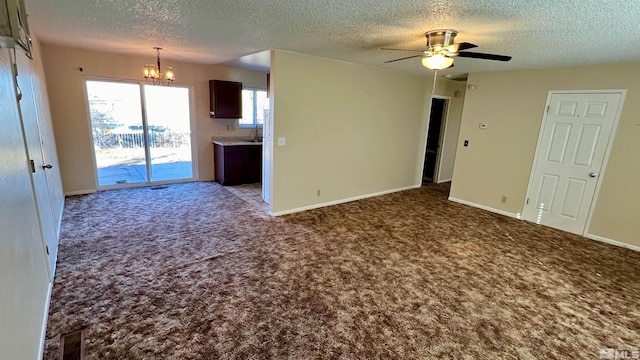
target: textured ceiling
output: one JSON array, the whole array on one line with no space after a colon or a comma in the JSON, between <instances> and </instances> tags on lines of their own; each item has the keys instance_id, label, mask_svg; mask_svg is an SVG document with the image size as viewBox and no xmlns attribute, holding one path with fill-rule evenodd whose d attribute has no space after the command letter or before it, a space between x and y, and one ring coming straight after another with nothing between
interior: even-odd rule
<instances>
[{"instance_id":1,"label":"textured ceiling","mask_svg":"<svg viewBox=\"0 0 640 360\"><path fill-rule=\"evenodd\" d=\"M509 63L456 57L455 67L441 72L456 76L471 72L550 67L611 62L640 61L640 0L472 0L274 0L270 1L242 0L26 0L31 27L41 41L78 47L154 56L153 46L163 46L162 58L209 64L241 64L248 67L264 62L264 56L252 56L237 62L233 60L269 49L280 49L396 70L429 77L434 73L422 67L419 58L384 64L388 60L412 55L401 51L382 51L379 47L410 48L420 49L425 46L424 32L434 29L447 28L458 30L457 42L467 41L478 45L473 51L514 56Z\"/></svg>"}]
</instances>

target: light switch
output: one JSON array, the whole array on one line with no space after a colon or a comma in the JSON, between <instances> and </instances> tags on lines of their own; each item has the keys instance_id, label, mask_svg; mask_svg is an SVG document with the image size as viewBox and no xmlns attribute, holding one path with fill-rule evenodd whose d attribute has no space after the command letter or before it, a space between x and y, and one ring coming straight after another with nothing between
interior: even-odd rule
<instances>
[{"instance_id":1,"label":"light switch","mask_svg":"<svg viewBox=\"0 0 640 360\"><path fill-rule=\"evenodd\" d=\"M468 146L469 142L469 140L464 140L463 146L466 147Z\"/></svg>"},{"instance_id":2,"label":"light switch","mask_svg":"<svg viewBox=\"0 0 640 360\"><path fill-rule=\"evenodd\" d=\"M285 146L286 144L286 138L284 137L278 137L278 146Z\"/></svg>"}]
</instances>

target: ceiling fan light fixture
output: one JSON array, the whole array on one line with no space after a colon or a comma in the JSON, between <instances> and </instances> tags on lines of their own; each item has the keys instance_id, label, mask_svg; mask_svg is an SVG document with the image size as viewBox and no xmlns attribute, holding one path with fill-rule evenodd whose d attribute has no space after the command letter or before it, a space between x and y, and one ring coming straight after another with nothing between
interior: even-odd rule
<instances>
[{"instance_id":1,"label":"ceiling fan light fixture","mask_svg":"<svg viewBox=\"0 0 640 360\"><path fill-rule=\"evenodd\" d=\"M453 59L449 57L445 56L441 54L438 54L430 57L426 57L422 59L422 63L424 67L434 70L439 70L444 69L450 67L453 63Z\"/></svg>"},{"instance_id":2,"label":"ceiling fan light fixture","mask_svg":"<svg viewBox=\"0 0 640 360\"><path fill-rule=\"evenodd\" d=\"M454 58L459 57L500 61L509 61L513 58L511 56L492 54L465 51L479 46L466 42L455 43L455 39L458 33L454 30L446 29L442 30L436 30L425 32L426 40L427 40L425 49L416 50L412 49L404 49L382 48L382 50L407 51L416 53L416 55L404 57L387 61L384 63L390 63L402 60L417 58L422 58L422 63L424 67L434 70L440 70L453 66Z\"/></svg>"}]
</instances>

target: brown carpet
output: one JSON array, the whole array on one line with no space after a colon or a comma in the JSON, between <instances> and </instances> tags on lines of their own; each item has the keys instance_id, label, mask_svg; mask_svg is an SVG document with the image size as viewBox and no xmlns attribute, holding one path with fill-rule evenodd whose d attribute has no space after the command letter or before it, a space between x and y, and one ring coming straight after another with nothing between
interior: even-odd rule
<instances>
[{"instance_id":1,"label":"brown carpet","mask_svg":"<svg viewBox=\"0 0 640 360\"><path fill-rule=\"evenodd\" d=\"M174 184L158 191L147 188L111 191L66 199L57 275L53 290L44 359L57 359L60 335L86 328L86 359L408 359L598 359L600 348L635 349L640 345L640 253L447 201L446 187L432 186L275 218L215 183Z\"/></svg>"}]
</instances>

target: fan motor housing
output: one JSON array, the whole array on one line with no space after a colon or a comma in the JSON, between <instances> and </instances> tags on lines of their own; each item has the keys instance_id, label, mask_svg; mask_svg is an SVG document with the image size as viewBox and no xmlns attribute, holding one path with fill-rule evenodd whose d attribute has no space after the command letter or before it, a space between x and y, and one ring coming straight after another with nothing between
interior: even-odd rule
<instances>
[{"instance_id":1,"label":"fan motor housing","mask_svg":"<svg viewBox=\"0 0 640 360\"><path fill-rule=\"evenodd\" d=\"M449 46L454 44L454 40L458 33L457 31L448 29L444 29L440 30L435 30L424 33L427 40L427 48L440 48Z\"/></svg>"}]
</instances>

